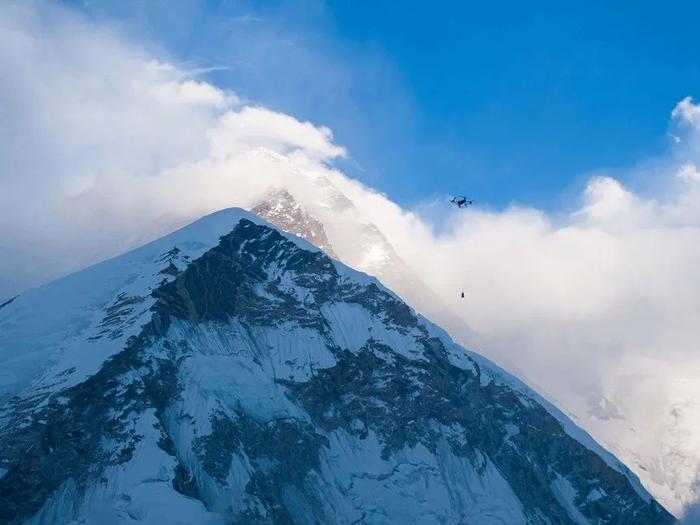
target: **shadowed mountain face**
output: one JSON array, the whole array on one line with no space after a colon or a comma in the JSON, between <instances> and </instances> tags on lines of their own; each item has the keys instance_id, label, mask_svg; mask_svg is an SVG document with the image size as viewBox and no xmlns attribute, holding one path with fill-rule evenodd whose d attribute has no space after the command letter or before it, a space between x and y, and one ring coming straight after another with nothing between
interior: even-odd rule
<instances>
[{"instance_id":1,"label":"shadowed mountain face","mask_svg":"<svg viewBox=\"0 0 700 525\"><path fill-rule=\"evenodd\" d=\"M373 279L345 267L303 241L282 233L244 212L227 209L137 250L26 294L0 309L0 364L9 374L0 377L0 523L339 523L600 524L661 525L675 522L641 487L628 470L527 387L477 355L463 349Z\"/></svg>"}]
</instances>

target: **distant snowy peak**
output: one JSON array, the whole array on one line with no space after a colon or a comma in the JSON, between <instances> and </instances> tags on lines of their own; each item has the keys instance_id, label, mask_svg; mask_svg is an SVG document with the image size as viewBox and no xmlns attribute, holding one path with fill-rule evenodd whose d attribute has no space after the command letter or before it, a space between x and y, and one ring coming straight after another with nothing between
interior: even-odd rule
<instances>
[{"instance_id":1,"label":"distant snowy peak","mask_svg":"<svg viewBox=\"0 0 700 525\"><path fill-rule=\"evenodd\" d=\"M667 525L675 520L648 495L628 470L534 392L483 358L456 345L446 333L418 314L373 278L344 266L302 239L282 232L242 210L228 210L212 215L148 245L28 293L0 309L0 382L6 395L0 406L0 523L50 525L88 523L137 524L415 524L468 523L472 525Z\"/></svg>"},{"instance_id":2,"label":"distant snowy peak","mask_svg":"<svg viewBox=\"0 0 700 525\"><path fill-rule=\"evenodd\" d=\"M353 267L381 278L385 278L394 274L406 276L410 272L407 266L380 230L372 223L357 222L351 226L345 232L353 231L354 235L346 235L343 262ZM283 188L273 188L261 202L251 209L252 213L266 220L283 230L301 237L313 244L334 258L339 258L327 234L323 222L298 203L289 191ZM330 209L332 213L341 214L350 210L357 211L351 200L344 195L324 177L314 178L314 184L322 188L323 200L319 203L320 207Z\"/></svg>"},{"instance_id":3,"label":"distant snowy peak","mask_svg":"<svg viewBox=\"0 0 700 525\"><path fill-rule=\"evenodd\" d=\"M251 212L283 230L303 238L319 248L332 257L337 258L329 241L322 223L298 204L287 190L278 188L271 191L266 198L251 210Z\"/></svg>"}]
</instances>

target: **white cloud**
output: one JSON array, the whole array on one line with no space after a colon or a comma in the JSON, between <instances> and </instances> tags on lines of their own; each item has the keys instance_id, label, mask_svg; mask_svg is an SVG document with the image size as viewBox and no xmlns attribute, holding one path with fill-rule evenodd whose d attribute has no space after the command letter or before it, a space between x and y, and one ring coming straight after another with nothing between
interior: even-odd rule
<instances>
[{"instance_id":1,"label":"white cloud","mask_svg":"<svg viewBox=\"0 0 700 525\"><path fill-rule=\"evenodd\" d=\"M229 113L221 116L216 125L209 133L212 157L222 159L258 147L263 147L286 154L300 152L318 162L346 155L344 149L332 144L332 133L328 128L315 126L308 122L301 122L290 116L258 107L244 107L241 111Z\"/></svg>"},{"instance_id":2,"label":"white cloud","mask_svg":"<svg viewBox=\"0 0 700 525\"><path fill-rule=\"evenodd\" d=\"M692 97L688 96L679 102L672 111L672 117L690 124L695 127L700 127L700 106L693 102Z\"/></svg>"},{"instance_id":3,"label":"white cloud","mask_svg":"<svg viewBox=\"0 0 700 525\"><path fill-rule=\"evenodd\" d=\"M331 168L330 163L347 152L333 143L331 130L268 109L244 104L238 98L170 62L126 43L120 36L54 7L39 10L17 3L0 6L0 62L8 75L0 76L0 168L0 296L117 253L208 212L228 206L252 207L272 186L286 186L310 210L325 221L341 256L357 249L357 220L371 221L385 233L403 259L449 307L460 323L445 319L455 336L526 378L564 408L579 415L579 421L633 465L653 490L678 511L683 502L675 499L676 493L690 496L700 456L698 418L700 343L700 189L695 150L691 146L673 155L663 181L670 190L651 200L605 175L591 179L576 210L564 217L521 206L493 212L477 208L451 211L440 231L419 213L404 210L384 196ZM693 126L700 126L700 110L688 97L672 111L675 119L692 124L681 143L697 143ZM329 191L325 178L355 203L356 208L332 213L324 205Z\"/></svg>"},{"instance_id":4,"label":"white cloud","mask_svg":"<svg viewBox=\"0 0 700 525\"><path fill-rule=\"evenodd\" d=\"M586 201L586 206L580 211L589 221L601 223L620 220L628 217L632 211L639 207L639 202L631 192L627 190L615 179L608 177L595 177L589 181L584 193Z\"/></svg>"},{"instance_id":5,"label":"white cloud","mask_svg":"<svg viewBox=\"0 0 700 525\"><path fill-rule=\"evenodd\" d=\"M151 93L159 103L177 106L184 105L203 106L207 106L215 108L226 108L238 100L235 97L205 82L188 79L183 81L167 81L150 87Z\"/></svg>"},{"instance_id":6,"label":"white cloud","mask_svg":"<svg viewBox=\"0 0 700 525\"><path fill-rule=\"evenodd\" d=\"M700 172L697 168L693 163L684 164L678 171L677 174L678 177L687 181L696 182L700 182Z\"/></svg>"}]
</instances>

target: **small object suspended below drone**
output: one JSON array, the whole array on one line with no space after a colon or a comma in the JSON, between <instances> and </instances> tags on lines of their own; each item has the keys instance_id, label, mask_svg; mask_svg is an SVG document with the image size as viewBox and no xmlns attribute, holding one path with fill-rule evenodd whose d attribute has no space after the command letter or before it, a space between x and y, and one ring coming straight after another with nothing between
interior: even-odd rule
<instances>
[{"instance_id":1,"label":"small object suspended below drone","mask_svg":"<svg viewBox=\"0 0 700 525\"><path fill-rule=\"evenodd\" d=\"M472 205L474 201L466 198L465 196L459 195L454 197L449 201L454 204L459 208L465 208L470 205Z\"/></svg>"}]
</instances>

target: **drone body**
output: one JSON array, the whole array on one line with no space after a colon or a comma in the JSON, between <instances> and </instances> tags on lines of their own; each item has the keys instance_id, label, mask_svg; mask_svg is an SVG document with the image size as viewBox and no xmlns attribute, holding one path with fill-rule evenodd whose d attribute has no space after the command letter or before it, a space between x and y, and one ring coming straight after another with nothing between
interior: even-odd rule
<instances>
[{"instance_id":1,"label":"drone body","mask_svg":"<svg viewBox=\"0 0 700 525\"><path fill-rule=\"evenodd\" d=\"M465 208L468 206L473 204L473 200L469 200L464 196L460 195L454 197L449 201L454 204L459 208Z\"/></svg>"}]
</instances>

